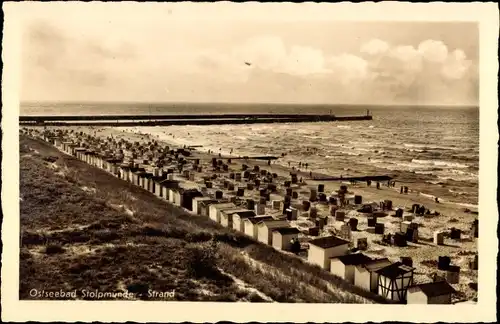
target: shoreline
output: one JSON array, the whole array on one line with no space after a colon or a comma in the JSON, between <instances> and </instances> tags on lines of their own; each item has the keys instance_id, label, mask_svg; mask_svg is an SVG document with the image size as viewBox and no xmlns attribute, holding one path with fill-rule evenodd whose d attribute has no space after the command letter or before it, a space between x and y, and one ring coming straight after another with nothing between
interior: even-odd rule
<instances>
[{"instance_id":1,"label":"shoreline","mask_svg":"<svg viewBox=\"0 0 500 324\"><path fill-rule=\"evenodd\" d=\"M453 208L470 209L477 212L479 207L478 204L450 201L449 199L438 197L440 203L435 203L436 196L424 191L414 190L411 187L414 183L407 181L400 181L395 177L396 187L392 188L388 187L383 183L381 183L381 190L391 189L398 194L391 197L396 199L406 197L411 197L412 202L424 204L425 205L431 205L433 209L446 208L448 207ZM305 171L301 170L300 172L291 168L294 166L287 166L276 161L270 165L266 163L253 160L247 160L243 163L233 160L233 164L238 164L257 165L261 167L265 167L275 169L279 174L287 176L292 171L296 173L308 183L318 184L323 182L319 180L309 179L311 170ZM171 137L171 135L166 133L161 134L145 134L133 128L123 127L129 129L125 133L140 137L145 137L151 140L153 139L157 141L173 147L178 147L182 149L183 145L189 146L189 143L180 142L173 139L166 139L167 136ZM218 154L208 153L204 146L201 149L197 147L192 151L207 159L215 158L219 158ZM334 190L338 190L341 184L350 184L349 182L327 181L323 181L326 187L335 187ZM332 177L332 174L313 171L312 173L313 177ZM106 129L109 133L123 136L123 133L114 128L102 127L102 129ZM400 186L409 186L409 193L404 195L399 195L399 190ZM222 148L221 152L224 159L236 155L231 155L229 151ZM357 183L356 187L360 189L365 188L361 183ZM391 174L388 169L386 174ZM191 143L193 146L197 143ZM337 186L333 185L337 182Z\"/></svg>"},{"instance_id":2,"label":"shoreline","mask_svg":"<svg viewBox=\"0 0 500 324\"><path fill-rule=\"evenodd\" d=\"M355 166L346 161L334 159L334 156L319 156L314 158L313 167L316 175L337 176L362 176L376 174L380 174L395 175L398 185L408 186L413 191L421 193L422 198L433 200L437 196L442 203L455 204L461 208L478 209L477 192L477 186L472 183L460 183L452 179L439 181L439 175L433 180L426 174L421 174L403 169L399 170L390 170L371 163L370 158L368 161L360 160L354 162ZM216 153L221 152L228 155L230 154L230 147L238 151L240 155L258 155L262 153L279 156L283 153L286 155L276 161L276 165L281 165L287 168L287 162L291 163L290 168L294 165L297 169L299 161L307 162L307 157L297 157L302 154L296 150L292 151L284 148L283 152L264 148L260 150L257 148L245 151L244 146L231 146L229 143L226 151L223 146L221 151L218 150L225 144L216 142L204 146L203 154L209 148ZM201 138L201 140L185 132L178 135L188 139L178 140L177 134L174 139L172 133L181 128L175 127L170 131L162 131L162 127L147 127L143 128L135 127L123 127L122 129L135 132L144 131L148 132L156 140L162 139L165 143L182 143L188 146L192 144L206 144ZM246 141L237 139L240 143ZM196 127L192 132L196 132ZM372 160L377 161L374 157ZM310 154L314 154L313 150ZM328 167L330 164L332 168Z\"/></svg>"},{"instance_id":3,"label":"shoreline","mask_svg":"<svg viewBox=\"0 0 500 324\"><path fill-rule=\"evenodd\" d=\"M463 216L463 218L477 217L478 205L468 203L451 202L445 199L440 199L440 203L435 203L434 198L435 196L410 189L410 186L408 194L400 194L399 189L401 185L408 185L406 182L400 182L396 179L396 188L387 187L386 183L381 183L380 189L376 189L373 182L371 187L366 186L366 183L349 184L348 182L309 180L309 172L292 170L292 168L279 163L271 163L269 166L267 162L257 160L232 160L232 166L241 166L243 163L249 166L260 166L271 170L271 172L277 173L280 177L289 177L290 172L296 172L299 178L302 177L307 186L316 186L321 183L325 186L325 192L329 193L339 189L342 184L347 184L362 195L371 199L385 200L384 199L392 199L395 206L406 208L411 207L415 203L421 204L432 210L444 211L446 213L456 214ZM145 134L140 132L140 130L134 130L134 128L126 128L126 130L119 130L113 127L84 127L84 126L69 127L100 137L112 136L117 138L122 138L130 141L144 141L154 140L165 145L176 148L183 148L185 144L187 148L189 144L181 143L179 141L166 139L159 134ZM212 158L219 158L219 154L210 153L200 150L200 146L190 150L200 159L211 160ZM315 172L312 173L313 177L330 177L331 174ZM221 154L221 158L226 159L232 156L228 154ZM467 213L465 209L468 209L475 213ZM221 150L222 153L230 153L228 151ZM380 195L384 195L384 199ZM190 143L196 145L196 143Z\"/></svg>"},{"instance_id":4,"label":"shoreline","mask_svg":"<svg viewBox=\"0 0 500 324\"><path fill-rule=\"evenodd\" d=\"M455 264L465 267L463 277L460 283L453 286L459 291L465 294L469 300L477 295L470 289L469 284L477 281L477 275L466 268L469 261L467 256L477 252L477 241L468 235L470 222L478 218L477 214L465 212L463 207L445 203L437 203L427 197L411 191L407 194L400 194L399 190L382 185L377 189L374 183L369 187L364 183L348 184L348 193L362 196L363 203L373 203L377 205L380 201L392 200L392 213L386 213L378 219L385 227L385 233L393 233L398 231L401 221L394 217L394 210L400 208L404 211L410 210L413 204L424 205L426 209L439 212L440 214L414 218L419 225L419 243L408 242L408 247L389 246L382 244L380 235L376 234L368 228L368 217L349 206L343 208L346 212L346 216L358 218L358 230L352 232L352 243L361 238L367 238L370 247L364 253L372 257L386 257L396 261L405 256L411 257L417 269L415 282L425 282L435 271L431 265L440 256L449 255ZM82 132L105 139L112 136L114 140L122 139L132 142L147 142L152 140L172 148L182 148L185 144L174 143L156 135L110 128L79 128L71 127L73 131ZM241 165L245 164L250 167L256 166L278 175L277 182L281 183L285 180L290 179L291 168L275 163L268 165L266 161L244 160L232 160L228 165L231 170L242 170ZM325 195L335 191L344 183L325 182L308 179L309 173L302 171L298 177L302 176L305 182L296 186L299 196L291 206L301 209L301 201L306 199L310 189L323 183ZM433 245L433 236L436 231L446 231L453 227L464 232L463 238L458 241L446 238L444 245ZM300 212L297 221L291 221L292 225L302 231L315 225L309 219L308 212ZM213 158L219 158L219 154L211 154L201 151L198 147L191 151L191 158L200 158L205 165ZM338 232L339 221L334 220L329 222L320 232L319 237ZM312 203L317 209L319 215L329 215L329 204ZM312 238L311 234L299 234L299 240L303 242ZM212 173L208 170L196 176L199 182L203 177ZM271 215L279 213L268 206L265 208ZM278 199L283 198L281 194L277 194ZM229 158L221 154L223 159ZM321 174L313 173L316 177ZM256 194L249 190L251 195Z\"/></svg>"},{"instance_id":5,"label":"shoreline","mask_svg":"<svg viewBox=\"0 0 500 324\"><path fill-rule=\"evenodd\" d=\"M23 245L21 249L21 263L26 274L36 271L35 275L24 275L24 299L33 299L26 293L38 284L44 285L48 282L58 285L71 284L78 288L84 288L91 283L102 285L103 277L107 278L104 291L117 282L119 291L129 291L129 284L146 283L155 290L162 291L161 286L182 279L178 290L180 299L186 301L249 301L291 303L301 302L314 303L391 303L382 297L347 283L334 275L306 262L297 256L282 252L204 217L198 217L171 202L162 199L141 187L133 185L97 167L81 161L68 153L43 140L27 137L21 138L23 170L28 176L23 177L25 193L27 187L56 182L55 202L64 212L53 214L46 213L47 204L35 211L41 215L31 221L29 212L24 214L23 233ZM198 277L191 277L186 271L186 262L191 262L189 245L193 244L203 250L212 237L219 242L219 276L205 278L201 285ZM93 210L98 208L99 212L66 213L66 209L73 209L74 205L66 200L65 194L57 194L62 190L85 198L85 204L79 205L80 211L88 209L87 202L91 203ZM99 276L87 276L89 281L75 280L74 272L75 264L61 261L77 262L76 266L87 269L89 264L98 270ZM53 246L59 247L59 253L50 255L44 249L45 240L40 238L40 234L51 239ZM30 206L39 206L39 195L27 195L23 201ZM120 263L109 262L109 257L129 260L126 275ZM288 287L293 276L297 285L309 288L304 290ZM66 281L53 281L52 271L57 271L59 280L63 276ZM37 161L38 165L27 167L26 162ZM146 300L157 300L162 299L154 296ZM193 278L192 285L185 284ZM156 271L144 271L145 267ZM223 278L231 279L227 284ZM164 271L159 265L167 266Z\"/></svg>"}]
</instances>

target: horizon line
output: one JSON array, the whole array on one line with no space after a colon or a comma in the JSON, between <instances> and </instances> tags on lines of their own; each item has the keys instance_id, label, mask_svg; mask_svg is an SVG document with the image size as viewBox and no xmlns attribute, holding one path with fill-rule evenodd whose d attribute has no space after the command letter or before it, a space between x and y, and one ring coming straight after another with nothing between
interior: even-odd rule
<instances>
[{"instance_id":1,"label":"horizon line","mask_svg":"<svg viewBox=\"0 0 500 324\"><path fill-rule=\"evenodd\" d=\"M156 104L205 105L219 104L226 105L267 105L290 106L335 106L339 107L343 106L354 107L410 107L435 108L437 107L444 108L479 108L480 104L415 104L407 103L397 104L389 103L385 104L355 103L299 103L277 102L240 102L218 101L133 101L105 100L101 101L85 100L20 100L18 104L24 104L28 103L33 104L37 103L44 104L137 104L141 105Z\"/></svg>"}]
</instances>

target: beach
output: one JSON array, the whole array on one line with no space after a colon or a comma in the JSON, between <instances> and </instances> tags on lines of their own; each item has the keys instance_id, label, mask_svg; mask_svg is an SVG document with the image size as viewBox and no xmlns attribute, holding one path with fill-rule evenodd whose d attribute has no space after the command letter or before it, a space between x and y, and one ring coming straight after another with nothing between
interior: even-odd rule
<instances>
[{"instance_id":1,"label":"beach","mask_svg":"<svg viewBox=\"0 0 500 324\"><path fill-rule=\"evenodd\" d=\"M328 194L339 189L341 185L347 185L349 192L362 197L364 203L373 202L377 204L381 201L391 200L393 205L393 211L387 212L387 216L378 218L378 222L384 224L386 232L398 232L401 221L393 216L395 209L400 208L407 211L415 204L423 205L432 212L436 211L440 214L436 216L431 215L415 218L415 222L419 223L419 238L418 243L409 242L407 247L388 246L380 243L380 235L374 233L367 226L367 217L350 207L346 208L347 215L358 217L358 231L352 231L353 242L358 238L368 238L368 248L364 253L376 257L387 257L395 261L403 257L411 257L416 268L414 279L416 283L428 281L432 274L439 273L433 265L437 260L439 256L449 256L452 263L461 267L460 282L453 285L463 300L470 300L476 298L477 292L468 285L477 281L477 271L469 270L468 265L471 255L477 254L477 246L476 239L470 235L470 224L478 217L477 210L467 211L464 206L453 203L442 202L438 203L431 197L416 192L410 187L407 194L401 194L399 184L396 179L396 187L388 187L386 183L381 183L378 190L373 182L370 187L365 183L359 183L355 184L323 181L316 181L309 179L310 173L302 171L298 175L304 182L298 186L299 197L294 204L299 208L302 200L306 200L310 188L316 188L320 184L324 185L324 192ZM115 140L123 139L132 142L146 143L153 140L170 147L182 147L189 144L174 135L156 136L142 132L137 128L93 128L72 128L76 132L82 132L104 138L111 137ZM231 171L241 170L244 163L251 168L257 166L271 173L277 173L279 182L290 178L291 168L274 162L268 165L266 161L233 159L229 165ZM445 238L443 246L433 244L433 233L440 230L447 231L452 227L459 229L463 232L460 240ZM198 158L206 165L211 163L212 158L220 158L218 152L211 154L207 153L205 147L196 147L192 152L192 158ZM302 230L315 225L309 218L307 213L300 213L298 219L291 223ZM337 232L341 222L329 221L318 235L322 236ZM329 216L328 205L317 203L316 207L319 215ZM206 171L195 175L195 182L203 181L202 178L211 172ZM281 214L267 206L266 214ZM311 238L301 233L300 240L305 241ZM312 171L314 176L326 175ZM253 195L246 190L245 196ZM223 159L229 156L221 153Z\"/></svg>"}]
</instances>

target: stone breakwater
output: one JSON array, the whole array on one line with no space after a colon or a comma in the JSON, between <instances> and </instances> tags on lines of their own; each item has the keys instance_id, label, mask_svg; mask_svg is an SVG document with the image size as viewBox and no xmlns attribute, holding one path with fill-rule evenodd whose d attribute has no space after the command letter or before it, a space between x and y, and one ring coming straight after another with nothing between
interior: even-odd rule
<instances>
[{"instance_id":1,"label":"stone breakwater","mask_svg":"<svg viewBox=\"0 0 500 324\"><path fill-rule=\"evenodd\" d=\"M468 298L474 295L467 287L477 279L477 258L461 257L460 250L476 251L477 223L473 214L442 206L440 212L433 208L436 204L423 205L415 201L415 197L402 198L393 190L384 189L381 185L341 184L337 189L328 184L306 180L304 174L262 162L247 160L233 160L229 157L207 155L191 148L171 146L137 134L122 134L105 129L97 130L68 128L44 130L33 128L22 129L22 133L32 137L38 137L53 144L58 148L92 165L103 169L197 215L206 217L287 253L294 253L358 286L378 293L387 298L405 303L410 287L418 290L418 284L429 283L443 277L457 292L458 299ZM406 283L396 298L380 283L371 284L362 274L367 271L381 278L392 280L392 273L397 273L396 278L406 278ZM348 262L354 262L354 277L343 270ZM461 217L461 222L450 228L450 217ZM345 260L363 259L359 262Z\"/></svg>"},{"instance_id":2,"label":"stone breakwater","mask_svg":"<svg viewBox=\"0 0 500 324\"><path fill-rule=\"evenodd\" d=\"M211 125L234 124L275 123L289 123L322 122L347 121L360 121L373 119L372 115L348 116L337 116L330 114L207 114L195 115L109 115L87 116L20 116L19 121L20 125L33 125L66 126L98 125L103 126L153 126L184 125Z\"/></svg>"}]
</instances>

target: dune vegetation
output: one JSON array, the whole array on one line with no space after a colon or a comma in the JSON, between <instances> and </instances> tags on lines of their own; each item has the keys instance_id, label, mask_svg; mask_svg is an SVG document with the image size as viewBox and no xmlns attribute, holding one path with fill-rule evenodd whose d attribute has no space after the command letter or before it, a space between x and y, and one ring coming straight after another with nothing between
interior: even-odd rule
<instances>
[{"instance_id":1,"label":"dune vegetation","mask_svg":"<svg viewBox=\"0 0 500 324\"><path fill-rule=\"evenodd\" d=\"M81 291L118 292L134 293L132 299L204 301L370 303L386 301L381 297L352 286L331 274L292 255L283 253L203 217L193 215L181 208L174 206L142 189L60 152L48 144L38 140L20 136L20 220L21 224L20 277L20 299L40 298L29 293L34 289L38 291L77 291L76 299L90 299ZM151 291L158 292L175 291L175 295L152 295ZM108 295L101 299L124 299L120 296Z\"/></svg>"}]
</instances>

